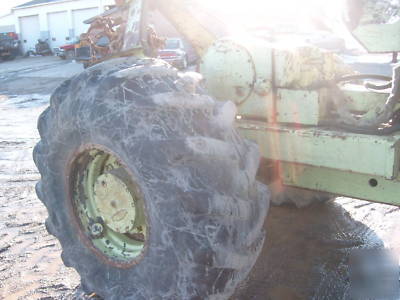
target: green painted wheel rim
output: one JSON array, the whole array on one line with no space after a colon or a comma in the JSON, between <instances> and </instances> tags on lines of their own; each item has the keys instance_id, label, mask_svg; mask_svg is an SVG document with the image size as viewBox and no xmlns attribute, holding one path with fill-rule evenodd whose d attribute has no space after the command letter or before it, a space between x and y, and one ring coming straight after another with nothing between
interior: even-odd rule
<instances>
[{"instance_id":1,"label":"green painted wheel rim","mask_svg":"<svg viewBox=\"0 0 400 300\"><path fill-rule=\"evenodd\" d=\"M134 261L143 252L147 238L147 223L143 198L139 187L119 159L109 152L95 148L91 148L80 154L72 164L70 187L74 214L79 221L80 229L90 241L94 250L107 258L120 263L128 263ZM99 189L105 189L99 197ZM115 220L114 216L118 216L117 221Z\"/></svg>"}]
</instances>

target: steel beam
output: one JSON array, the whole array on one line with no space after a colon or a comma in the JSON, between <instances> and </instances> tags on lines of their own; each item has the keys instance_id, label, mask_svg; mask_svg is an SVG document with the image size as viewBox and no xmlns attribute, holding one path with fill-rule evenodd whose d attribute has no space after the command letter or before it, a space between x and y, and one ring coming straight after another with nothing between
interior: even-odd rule
<instances>
[{"instance_id":1,"label":"steel beam","mask_svg":"<svg viewBox=\"0 0 400 300\"><path fill-rule=\"evenodd\" d=\"M397 177L399 168L399 148L400 134L396 136L378 136L366 135L323 129L314 127L304 128L297 128L294 126L272 125L263 122L247 121L238 121L238 128L244 136L255 141L260 147L263 158L271 160L300 164L317 167L335 169L342 172L366 174L373 176L377 176L389 179L394 179Z\"/></svg>"},{"instance_id":2,"label":"steel beam","mask_svg":"<svg viewBox=\"0 0 400 300\"><path fill-rule=\"evenodd\" d=\"M391 180L382 177L343 171L340 170L301 165L286 163L281 163L281 177L285 185L326 192L342 196L344 196L376 202L400 206L400 183L399 179Z\"/></svg>"}]
</instances>

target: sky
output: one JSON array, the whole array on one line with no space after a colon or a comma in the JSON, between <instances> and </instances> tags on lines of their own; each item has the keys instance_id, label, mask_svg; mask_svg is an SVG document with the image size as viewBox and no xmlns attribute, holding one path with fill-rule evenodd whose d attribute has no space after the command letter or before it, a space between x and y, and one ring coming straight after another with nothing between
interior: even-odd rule
<instances>
[{"instance_id":1,"label":"sky","mask_svg":"<svg viewBox=\"0 0 400 300\"><path fill-rule=\"evenodd\" d=\"M0 16L6 14L10 12L11 8L23 3L30 1L28 0L0 0Z\"/></svg>"}]
</instances>

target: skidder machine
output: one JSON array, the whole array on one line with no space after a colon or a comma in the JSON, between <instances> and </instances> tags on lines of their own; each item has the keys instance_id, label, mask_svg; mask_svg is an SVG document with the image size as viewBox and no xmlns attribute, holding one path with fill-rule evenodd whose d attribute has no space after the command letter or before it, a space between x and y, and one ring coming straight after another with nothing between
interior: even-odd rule
<instances>
[{"instance_id":1,"label":"skidder machine","mask_svg":"<svg viewBox=\"0 0 400 300\"><path fill-rule=\"evenodd\" d=\"M270 201L276 204L288 202L303 206L340 195L399 206L400 118L400 69L395 69L393 77L355 73L333 54L305 45L289 47L258 35L218 38L213 30L193 16L186 0L118 0L113 16L107 16L106 29L110 43L100 45L102 53L88 69L63 83L52 95L49 106L40 117L37 125L42 139L34 149L34 159L42 177L35 190L48 210L47 230L61 242L64 265L77 269L83 289L109 299L228 299L239 282L247 276L263 246L264 224ZM343 18L354 37L371 52L400 52L399 1L348 1ZM150 25L149 14L156 9L173 24L192 45L200 57L199 72L203 77L178 72L166 63L155 58L162 41ZM90 44L102 35L99 29Z\"/></svg>"}]
</instances>

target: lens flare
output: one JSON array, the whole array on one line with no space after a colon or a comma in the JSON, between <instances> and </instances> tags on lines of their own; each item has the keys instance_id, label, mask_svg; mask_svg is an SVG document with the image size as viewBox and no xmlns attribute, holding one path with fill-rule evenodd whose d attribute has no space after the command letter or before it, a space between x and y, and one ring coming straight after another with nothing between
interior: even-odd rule
<instances>
[{"instance_id":1,"label":"lens flare","mask_svg":"<svg viewBox=\"0 0 400 300\"><path fill-rule=\"evenodd\" d=\"M290 26L294 27L298 30L304 30L315 27L316 23L328 23L332 24L338 21L343 5L343 1L333 0L304 0L300 1L296 0L268 0L264 1L256 0L239 1L225 0L201 0L202 4L212 10L230 26L231 30L236 32L242 29L261 27L270 28L286 26Z\"/></svg>"}]
</instances>

